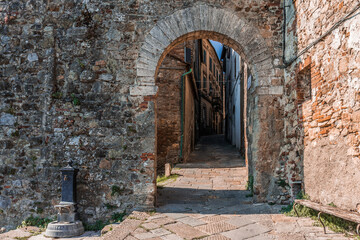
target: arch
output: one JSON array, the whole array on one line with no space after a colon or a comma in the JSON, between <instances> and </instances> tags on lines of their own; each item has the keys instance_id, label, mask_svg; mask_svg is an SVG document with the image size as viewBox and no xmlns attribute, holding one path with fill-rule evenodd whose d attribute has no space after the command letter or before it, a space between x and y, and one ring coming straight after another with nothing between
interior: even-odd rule
<instances>
[{"instance_id":1,"label":"arch","mask_svg":"<svg viewBox=\"0 0 360 240\"><path fill-rule=\"evenodd\" d=\"M270 91L274 94L282 95L282 88L271 86L271 79L275 74L274 70L273 57L265 40L258 32L257 28L248 23L234 12L228 9L217 8L206 4L199 4L189 8L179 10L157 22L146 36L139 52L139 57L136 64L137 77L135 84L130 89L131 96L138 96L155 95L157 91L155 84L155 78L159 66L162 61L171 48L179 43L189 40L211 37L212 40L218 41L230 46L242 55L242 56L249 64L255 80L255 87L260 87L259 94L266 94Z\"/></svg>"}]
</instances>

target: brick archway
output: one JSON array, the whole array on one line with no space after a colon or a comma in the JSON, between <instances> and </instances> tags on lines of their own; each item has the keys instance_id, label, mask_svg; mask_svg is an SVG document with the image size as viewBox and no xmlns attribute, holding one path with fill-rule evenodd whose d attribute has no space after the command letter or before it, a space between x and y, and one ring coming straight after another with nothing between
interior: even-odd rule
<instances>
[{"instance_id":1,"label":"brick archway","mask_svg":"<svg viewBox=\"0 0 360 240\"><path fill-rule=\"evenodd\" d=\"M255 199L259 201L273 200L276 195L276 190L274 174L280 150L281 129L275 135L269 125L276 125L277 130L282 128L283 120L273 119L281 114L273 112L282 112L280 108L274 111L270 114L264 114L259 112L268 111L269 105L273 104L275 108L279 105L278 99L283 95L282 77L279 73L279 66L274 65L280 61L274 57L274 53L255 26L247 22L229 9L216 8L203 3L189 8L179 10L157 22L147 35L140 49L136 67L137 75L135 84L130 87L130 95L134 97L143 97L156 95L157 91L155 80L159 66L166 55L175 45L185 41L199 39L210 39L224 43L240 53L249 65L254 79L251 85L248 107L250 111L247 122L251 122L251 129L247 130L251 136L248 147L249 175L254 176ZM153 142L157 143L155 136Z\"/></svg>"}]
</instances>

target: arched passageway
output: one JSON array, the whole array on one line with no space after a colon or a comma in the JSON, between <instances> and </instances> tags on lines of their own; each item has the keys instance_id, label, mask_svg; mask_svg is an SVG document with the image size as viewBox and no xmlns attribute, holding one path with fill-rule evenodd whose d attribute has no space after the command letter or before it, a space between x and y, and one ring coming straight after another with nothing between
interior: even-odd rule
<instances>
[{"instance_id":1,"label":"arched passageway","mask_svg":"<svg viewBox=\"0 0 360 240\"><path fill-rule=\"evenodd\" d=\"M254 180L253 187L256 201L263 201L267 200L276 201L278 188L275 183L276 179L274 175L280 150L281 134L283 128L282 111L280 101L283 91L281 71L277 65L279 61L276 57L277 53L261 35L258 29L244 19L238 16L235 12L210 6L205 4L200 4L192 7L177 11L159 21L152 29L146 37L142 45L137 62L137 80L135 85L131 87L130 94L134 96L156 96L157 90L155 79L162 61L174 46L185 41L200 39L211 39L225 44L237 51L248 64L253 78L248 83L247 92L247 134L248 144L246 157L249 168L249 174ZM149 139L154 145L153 153L156 147L156 133L153 139ZM153 171L155 176L155 165Z\"/></svg>"}]
</instances>

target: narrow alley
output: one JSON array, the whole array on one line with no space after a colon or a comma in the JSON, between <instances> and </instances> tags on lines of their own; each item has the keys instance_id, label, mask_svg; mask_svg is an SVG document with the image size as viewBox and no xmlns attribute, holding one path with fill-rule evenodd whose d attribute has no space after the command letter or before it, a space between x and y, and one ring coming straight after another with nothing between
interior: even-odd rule
<instances>
[{"instance_id":1,"label":"narrow alley","mask_svg":"<svg viewBox=\"0 0 360 240\"><path fill-rule=\"evenodd\" d=\"M155 213L135 212L122 223L112 231L105 235L105 239L118 239L135 240L139 239L166 240L194 239L215 240L224 240L231 239L238 240L245 239L257 240L277 239L282 240L334 239L338 240L351 239L330 231L324 234L322 227L315 226L314 221L309 218L302 218L288 217L280 213L282 205L270 205L266 203L252 203L250 191L246 191L247 174L244 160L240 156L235 147L225 142L223 135L214 135L201 138L194 151L190 156L187 163L176 164L171 174L179 176L158 184L158 206Z\"/></svg>"}]
</instances>

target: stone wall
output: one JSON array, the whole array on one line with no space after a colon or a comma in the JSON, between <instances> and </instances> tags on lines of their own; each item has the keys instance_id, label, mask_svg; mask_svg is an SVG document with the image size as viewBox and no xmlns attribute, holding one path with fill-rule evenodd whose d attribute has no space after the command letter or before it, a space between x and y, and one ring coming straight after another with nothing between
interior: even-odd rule
<instances>
[{"instance_id":1,"label":"stone wall","mask_svg":"<svg viewBox=\"0 0 360 240\"><path fill-rule=\"evenodd\" d=\"M346 209L355 209L359 202L360 192L356 185L360 176L358 170L360 158L359 146L360 86L360 71L358 67L360 62L360 20L359 16L355 16L342 24L307 51L286 70L286 91L285 134L287 141L283 149L283 156L287 159L284 167L286 174L286 180L288 184L302 182L305 193L309 195L312 200L326 204L333 203L339 207ZM299 0L294 2L293 8L296 16L289 19L288 31L292 36L287 49L288 60L299 53L323 34L359 4L355 1L320 1L316 4L308 0Z\"/></svg>"},{"instance_id":2,"label":"stone wall","mask_svg":"<svg viewBox=\"0 0 360 240\"><path fill-rule=\"evenodd\" d=\"M249 64L254 77L254 81L249 97L251 104L249 125L252 129L249 144L251 151L250 161L254 161L255 184L259 200L265 200L269 189L262 187L263 182L274 181L269 173L278 159L279 146L270 146L263 151L258 142L261 133L273 142L281 142L280 134L273 137L267 126L274 123L273 115L267 115L266 119L258 121L259 109L266 110L274 103L278 103L282 95L281 54L281 32L282 14L280 0L228 1L219 0L151 1L136 0L130 1L69 1L57 0L48 2L16 0L0 2L0 96L0 210L0 226L14 227L31 214L42 217L54 214L53 205L60 200L59 170L70 158L79 169L78 184L79 211L82 221L89 222L109 218L112 213L126 210L150 208L154 205L155 183L156 133L154 97L157 93L155 78L159 62L175 45L188 39L213 39L227 44L243 55ZM281 104L276 111L283 111Z\"/></svg>"}]
</instances>

